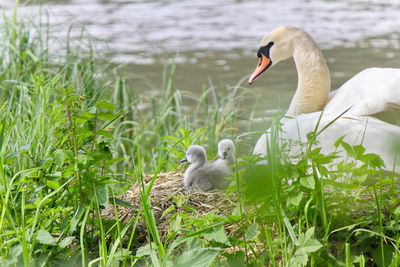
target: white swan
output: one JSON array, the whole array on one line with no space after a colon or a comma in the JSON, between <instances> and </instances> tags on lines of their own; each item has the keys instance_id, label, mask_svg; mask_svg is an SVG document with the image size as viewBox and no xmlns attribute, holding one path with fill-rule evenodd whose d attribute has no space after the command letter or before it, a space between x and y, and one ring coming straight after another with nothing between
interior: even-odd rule
<instances>
[{"instance_id":1,"label":"white swan","mask_svg":"<svg viewBox=\"0 0 400 267\"><path fill-rule=\"evenodd\" d=\"M385 165L384 169L391 172L395 166L395 172L400 173L400 127L387 123L373 117L349 117L345 116L338 119L316 137L317 145L322 147L321 152L327 154L334 152L338 152L339 157L334 162L336 163L342 160L346 155L343 149L335 147L335 142L344 135L343 141L351 145L363 145L366 149L365 153L375 153L381 157ZM299 141L303 143L307 142L307 134L314 131L321 112L315 112L299 115L294 118L284 118L281 120L282 126L282 131L279 137L283 140ZM262 135L258 140L255 146L253 154L264 156L267 154L267 143L270 139L270 133ZM336 119L339 114L335 113L324 113L319 123L318 129L320 130ZM290 153L291 156L297 156L305 153L305 147L294 144L291 148Z\"/></svg>"},{"instance_id":2,"label":"white swan","mask_svg":"<svg viewBox=\"0 0 400 267\"><path fill-rule=\"evenodd\" d=\"M285 116L295 116L294 119L283 119L283 138L306 141L306 134L314 130L320 116L320 110L325 109L321 120L319 130L344 111L349 110L343 117L337 120L317 138L326 153L334 150L333 143L345 134L345 141L353 145L362 143L368 151L382 156L389 170L395 165L400 169L400 160L394 161L399 148L393 142L400 139L400 127L390 124L369 116L387 114L392 116L391 121L398 121L400 116L400 69L380 68L373 68L364 70L345 83L342 87L330 93L330 78L329 71L321 51L313 39L305 32L295 27L281 27L274 30L263 38L257 55L260 59L258 65L249 79L250 84L271 66L290 57L294 58L298 74L298 87ZM257 142L254 150L254 154L266 155L266 135L263 135Z\"/></svg>"},{"instance_id":3,"label":"white swan","mask_svg":"<svg viewBox=\"0 0 400 267\"><path fill-rule=\"evenodd\" d=\"M231 176L232 172L225 164L214 164L217 162L207 162L207 157L205 149L203 147L196 145L191 145L187 150L185 158L179 162L188 162L192 164L186 169L184 176L184 186L188 188L193 188L198 189L204 191L208 191L214 189L225 189L230 182L224 178Z\"/></svg>"}]
</instances>

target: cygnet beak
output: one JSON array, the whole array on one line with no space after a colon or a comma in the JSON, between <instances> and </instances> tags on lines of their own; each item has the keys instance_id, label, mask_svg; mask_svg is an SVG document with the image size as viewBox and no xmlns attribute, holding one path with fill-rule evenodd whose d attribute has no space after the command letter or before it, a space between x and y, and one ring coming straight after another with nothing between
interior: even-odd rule
<instances>
[{"instance_id":1,"label":"cygnet beak","mask_svg":"<svg viewBox=\"0 0 400 267\"><path fill-rule=\"evenodd\" d=\"M266 56L262 53L260 53L261 55L258 64L256 68L250 77L248 81L250 85L266 70L268 69L268 68L271 64L271 59Z\"/></svg>"},{"instance_id":2,"label":"cygnet beak","mask_svg":"<svg viewBox=\"0 0 400 267\"><path fill-rule=\"evenodd\" d=\"M188 160L186 156L184 157L186 158L181 159L180 162L181 163L187 162Z\"/></svg>"},{"instance_id":3,"label":"cygnet beak","mask_svg":"<svg viewBox=\"0 0 400 267\"><path fill-rule=\"evenodd\" d=\"M226 159L228 155L228 152L224 151L223 154L223 159Z\"/></svg>"}]
</instances>

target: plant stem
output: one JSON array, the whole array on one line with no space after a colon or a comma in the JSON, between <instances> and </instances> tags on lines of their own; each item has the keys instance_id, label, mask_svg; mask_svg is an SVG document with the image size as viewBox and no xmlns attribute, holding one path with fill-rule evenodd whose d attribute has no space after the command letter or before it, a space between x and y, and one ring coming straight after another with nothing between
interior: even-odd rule
<instances>
[{"instance_id":1,"label":"plant stem","mask_svg":"<svg viewBox=\"0 0 400 267\"><path fill-rule=\"evenodd\" d=\"M68 92L66 92L65 97L65 103L68 116L68 119L70 124L70 128L72 136L73 145L74 153L74 164L78 185L80 196L80 201L84 202L82 190L81 185L79 170L78 165L78 154L76 140L74 125L72 119L71 113L70 106L68 102Z\"/></svg>"}]
</instances>

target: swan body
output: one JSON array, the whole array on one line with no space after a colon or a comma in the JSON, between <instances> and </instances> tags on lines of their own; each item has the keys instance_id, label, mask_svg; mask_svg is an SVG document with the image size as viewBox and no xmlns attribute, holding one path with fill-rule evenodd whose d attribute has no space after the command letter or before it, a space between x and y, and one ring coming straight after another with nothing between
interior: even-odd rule
<instances>
[{"instance_id":1,"label":"swan body","mask_svg":"<svg viewBox=\"0 0 400 267\"><path fill-rule=\"evenodd\" d=\"M394 170L400 173L400 127L387 123L373 117L356 116L350 117L344 116L335 120L339 114L335 113L324 113L318 125L318 131L333 121L334 122L318 135L316 139L317 146L321 145L321 153L328 154L334 152L338 153L339 158L334 161L336 163L342 160L346 155L343 149L334 145L337 140L344 136L343 141L351 145L361 145L365 147L365 153L374 153L380 156L384 162L384 169L390 171ZM301 146L297 143L307 143L307 134L314 131L317 125L321 112L313 112L315 113L302 114L292 118L285 118L281 120L282 126L282 131L280 134L280 143L290 140L296 142L291 147L289 155L292 156L305 155L305 146ZM265 133L257 141L253 154L265 156L266 154L267 142L270 138L270 133Z\"/></svg>"},{"instance_id":2,"label":"swan body","mask_svg":"<svg viewBox=\"0 0 400 267\"><path fill-rule=\"evenodd\" d=\"M396 121L400 119L400 69L388 68L369 68L360 72L344 84L339 89L332 91L329 95L328 100L324 110L328 113L337 112L342 112L348 109L350 110L346 115L352 114L356 116L378 116L386 111L387 115L383 117L390 121Z\"/></svg>"},{"instance_id":3,"label":"swan body","mask_svg":"<svg viewBox=\"0 0 400 267\"><path fill-rule=\"evenodd\" d=\"M185 172L184 177L184 185L185 187L198 189L204 191L208 191L214 189L221 189L225 188L228 184L225 178L232 175L232 173L228 167L224 164L215 164L215 162L207 162L207 157L205 149L203 147L196 145L191 145L187 150L185 158L180 161L192 163Z\"/></svg>"},{"instance_id":4,"label":"swan body","mask_svg":"<svg viewBox=\"0 0 400 267\"><path fill-rule=\"evenodd\" d=\"M281 120L283 132L281 138L306 142L306 134L313 131L321 115L321 110L324 110L320 123L320 128L332 121L338 116L347 110L343 117L337 120L320 135L317 140L325 153L329 153L336 148L332 145L341 137L345 136L344 140L352 145L362 144L366 149L366 153L375 153L383 158L388 169L399 164L394 161L396 154L400 154L399 147L395 145L400 139L400 127L370 116L386 115L387 121L398 122L400 114L400 69L382 68L370 68L360 72L338 89L330 92L330 77L328 67L320 49L313 39L305 32L295 27L281 27L274 30L263 39L257 54L259 58L259 63L249 80L250 84L271 66L290 57L294 58L298 75L298 83L297 88L286 115L294 118ZM268 133L258 140L254 149L254 154L266 155L267 151L266 144Z\"/></svg>"}]
</instances>

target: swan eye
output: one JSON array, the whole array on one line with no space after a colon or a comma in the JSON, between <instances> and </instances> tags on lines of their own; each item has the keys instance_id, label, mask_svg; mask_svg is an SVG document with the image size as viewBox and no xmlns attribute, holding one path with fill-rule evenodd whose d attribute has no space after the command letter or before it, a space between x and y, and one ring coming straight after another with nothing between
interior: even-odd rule
<instances>
[{"instance_id":1,"label":"swan eye","mask_svg":"<svg viewBox=\"0 0 400 267\"><path fill-rule=\"evenodd\" d=\"M270 42L265 46L263 46L258 49L257 53L257 57L260 58L262 54L269 58L270 50L273 45L274 45L274 42Z\"/></svg>"},{"instance_id":2,"label":"swan eye","mask_svg":"<svg viewBox=\"0 0 400 267\"><path fill-rule=\"evenodd\" d=\"M230 151L230 148L227 148L227 151Z\"/></svg>"}]
</instances>

